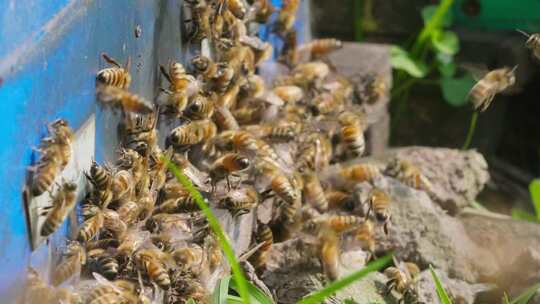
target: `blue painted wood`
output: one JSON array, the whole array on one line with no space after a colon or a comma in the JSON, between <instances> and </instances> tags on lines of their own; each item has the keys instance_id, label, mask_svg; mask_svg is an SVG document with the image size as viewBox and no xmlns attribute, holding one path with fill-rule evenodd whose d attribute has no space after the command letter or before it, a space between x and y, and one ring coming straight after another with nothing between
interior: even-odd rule
<instances>
[{"instance_id":1,"label":"blue painted wood","mask_svg":"<svg viewBox=\"0 0 540 304\"><path fill-rule=\"evenodd\" d=\"M94 78L97 71L106 66L98 54L106 52L123 63L131 55L133 80L131 90L150 99L156 95L159 84L158 63L166 63L168 59L182 60L180 11L182 7L180 0L0 0L0 116L0 160L3 165L0 175L0 224L0 263L3 268L0 272L0 296L3 303L12 303L22 291L27 266L31 263L46 263L47 248L42 246L32 256L29 243L21 192L26 176L26 168L35 161L36 156L31 150L46 134L46 124L59 117L66 118L75 130L96 110L94 95ZM103 111L97 111L96 153L98 160L110 151L113 143L108 142L114 125L106 122ZM304 13L296 25L304 31L308 14ZM142 29L142 36L136 39L134 31L138 24ZM279 41L273 37L272 42L277 45ZM279 8L280 1L273 0Z\"/></svg>"}]
</instances>

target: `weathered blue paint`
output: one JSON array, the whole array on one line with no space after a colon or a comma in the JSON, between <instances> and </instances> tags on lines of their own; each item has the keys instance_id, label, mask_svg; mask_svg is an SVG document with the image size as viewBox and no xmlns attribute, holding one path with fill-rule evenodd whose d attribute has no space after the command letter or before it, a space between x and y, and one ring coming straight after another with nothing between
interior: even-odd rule
<instances>
[{"instance_id":1,"label":"weathered blue paint","mask_svg":"<svg viewBox=\"0 0 540 304\"><path fill-rule=\"evenodd\" d=\"M165 62L168 58L181 59L180 24L181 1L111 0L29 0L23 1L7 0L0 2L0 110L2 116L0 123L0 159L4 167L0 172L0 206L3 210L0 214L0 262L4 268L0 272L0 295L3 303L14 302L22 287L26 268L30 263L31 255L21 195L27 168L36 156L29 148L37 145L46 132L45 124L58 117L66 118L73 127L77 128L95 111L94 92L94 74L105 65L98 55L104 51L123 62L128 56L132 57L133 91L149 98L154 96L158 79L156 69L158 61ZM46 261L47 247L42 245L34 254L33 263L42 263ZM142 36L138 39L133 36L136 24L142 27Z\"/></svg>"},{"instance_id":2,"label":"weathered blue paint","mask_svg":"<svg viewBox=\"0 0 540 304\"><path fill-rule=\"evenodd\" d=\"M0 296L3 303L13 303L22 289L27 265L46 263L47 247L43 245L31 254L21 193L25 180L27 167L35 161L36 155L32 150L46 134L46 123L63 116L76 130L96 109L94 94L94 79L96 71L106 66L99 54L104 51L123 63L130 55L132 59L132 91L151 99L156 95L159 79L157 65L171 59L181 60L181 24L180 20L181 0L24 0L2 0L0 4L0 110L2 117L0 121L0 158L3 168L0 172L0 223L0 262L3 268L0 272ZM111 143L105 144L114 130L112 124L103 124L105 111L97 111L96 156L100 160L112 148ZM308 14L304 12L297 25L304 33L307 23L303 22ZM142 29L142 36L136 39L133 32L138 24ZM273 37L272 42L278 45L279 41ZM273 3L279 7L281 0ZM58 234L54 239L62 238Z\"/></svg>"}]
</instances>

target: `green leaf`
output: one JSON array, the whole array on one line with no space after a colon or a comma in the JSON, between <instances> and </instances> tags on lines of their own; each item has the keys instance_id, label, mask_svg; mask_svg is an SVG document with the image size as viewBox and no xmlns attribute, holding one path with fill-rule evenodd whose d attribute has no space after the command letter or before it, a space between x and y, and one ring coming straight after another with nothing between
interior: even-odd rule
<instances>
[{"instance_id":1,"label":"green leaf","mask_svg":"<svg viewBox=\"0 0 540 304\"><path fill-rule=\"evenodd\" d=\"M540 179L534 179L529 185L529 189L532 199L538 221L540 221Z\"/></svg>"},{"instance_id":2,"label":"green leaf","mask_svg":"<svg viewBox=\"0 0 540 304\"><path fill-rule=\"evenodd\" d=\"M511 211L511 216L513 219L527 221L532 222L536 222L537 220L537 218L532 214L528 212L521 209L516 208L512 208Z\"/></svg>"},{"instance_id":3,"label":"green leaf","mask_svg":"<svg viewBox=\"0 0 540 304\"><path fill-rule=\"evenodd\" d=\"M421 78L427 76L428 68L426 64L420 61L413 59L407 51L400 47L396 46L392 46L390 53L391 57L391 64L393 68L405 71L410 75L417 78Z\"/></svg>"},{"instance_id":4,"label":"green leaf","mask_svg":"<svg viewBox=\"0 0 540 304\"><path fill-rule=\"evenodd\" d=\"M540 283L537 284L529 288L525 291L519 296L510 303L511 304L527 304L532 298L540 288Z\"/></svg>"},{"instance_id":5,"label":"green leaf","mask_svg":"<svg viewBox=\"0 0 540 304\"><path fill-rule=\"evenodd\" d=\"M247 285L248 291L250 298L250 303L267 304L274 304L273 300L267 296L264 292L254 285L251 282L247 281ZM238 287L234 279L230 281L230 288L236 291L238 291Z\"/></svg>"},{"instance_id":6,"label":"green leaf","mask_svg":"<svg viewBox=\"0 0 540 304\"><path fill-rule=\"evenodd\" d=\"M503 304L511 304L507 293L505 292L503 292Z\"/></svg>"},{"instance_id":7,"label":"green leaf","mask_svg":"<svg viewBox=\"0 0 540 304\"><path fill-rule=\"evenodd\" d=\"M425 26L433 17L438 7L437 5L427 5L422 9L421 13ZM451 11L447 11L444 15L439 24L438 27L448 27L452 25L453 21L453 16Z\"/></svg>"},{"instance_id":8,"label":"green leaf","mask_svg":"<svg viewBox=\"0 0 540 304\"><path fill-rule=\"evenodd\" d=\"M216 286L212 296L213 298L212 303L215 304L226 304L227 302L227 297L229 289L229 283L231 279L230 275L221 279Z\"/></svg>"},{"instance_id":9,"label":"green leaf","mask_svg":"<svg viewBox=\"0 0 540 304\"><path fill-rule=\"evenodd\" d=\"M369 263L364 268L345 277L339 280L333 282L329 284L322 289L315 292L307 296L300 300L297 304L314 304L322 302L324 299L342 289L355 282L356 281L361 279L373 271L377 271L381 269L391 261L393 255L389 254Z\"/></svg>"},{"instance_id":10,"label":"green leaf","mask_svg":"<svg viewBox=\"0 0 540 304\"><path fill-rule=\"evenodd\" d=\"M441 304L452 304L452 302L449 297L446 291L443 287L441 282L434 270L431 264L430 267L430 271L434 281L436 288L437 293Z\"/></svg>"},{"instance_id":11,"label":"green leaf","mask_svg":"<svg viewBox=\"0 0 540 304\"><path fill-rule=\"evenodd\" d=\"M227 298L227 304L243 304L242 298L236 296L230 295L228 295Z\"/></svg>"},{"instance_id":12,"label":"green leaf","mask_svg":"<svg viewBox=\"0 0 540 304\"><path fill-rule=\"evenodd\" d=\"M471 74L467 74L460 78L442 78L440 81L442 91L444 99L449 104L456 107L465 105L468 99L467 97L469 92L476 82Z\"/></svg>"},{"instance_id":13,"label":"green leaf","mask_svg":"<svg viewBox=\"0 0 540 304\"><path fill-rule=\"evenodd\" d=\"M188 304L197 304L197 302L192 298L191 298L185 303Z\"/></svg>"},{"instance_id":14,"label":"green leaf","mask_svg":"<svg viewBox=\"0 0 540 304\"><path fill-rule=\"evenodd\" d=\"M450 31L434 31L431 37L431 42L434 48L437 52L446 54L451 55L455 55L459 50L459 38L454 32Z\"/></svg>"},{"instance_id":15,"label":"green leaf","mask_svg":"<svg viewBox=\"0 0 540 304\"><path fill-rule=\"evenodd\" d=\"M457 69L457 67L454 61L454 59L453 55L444 54L444 53L439 52L437 53L436 54L436 58L437 68L439 72L443 78L449 78L453 77Z\"/></svg>"},{"instance_id":16,"label":"green leaf","mask_svg":"<svg viewBox=\"0 0 540 304\"><path fill-rule=\"evenodd\" d=\"M238 292L245 304L249 304L249 298L247 282L239 263L225 233L222 228L218 220L211 210L201 194L193 185L190 179L173 163L167 158L163 157L162 160L166 163L168 168L180 183L191 195L207 219L210 227L217 237L217 239L232 269L233 275L238 285Z\"/></svg>"}]
</instances>

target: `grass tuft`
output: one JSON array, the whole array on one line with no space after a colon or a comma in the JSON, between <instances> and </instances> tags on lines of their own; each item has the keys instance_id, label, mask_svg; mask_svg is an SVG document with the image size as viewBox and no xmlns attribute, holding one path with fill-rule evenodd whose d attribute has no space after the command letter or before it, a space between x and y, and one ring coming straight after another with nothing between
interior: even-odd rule
<instances>
[{"instance_id":1,"label":"grass tuft","mask_svg":"<svg viewBox=\"0 0 540 304\"><path fill-rule=\"evenodd\" d=\"M430 271L432 276L435 283L437 293L441 304L452 304L452 302L446 291L442 285L441 281L440 280L434 270L431 264L430 267Z\"/></svg>"},{"instance_id":2,"label":"grass tuft","mask_svg":"<svg viewBox=\"0 0 540 304\"><path fill-rule=\"evenodd\" d=\"M250 303L249 299L248 286L247 281L237 260L234 252L218 220L213 213L198 190L194 187L192 183L179 168L168 159L162 157L162 161L166 163L169 170L174 174L177 179L195 200L197 204L207 219L211 228L216 235L219 243L225 254L228 261L231 266L234 278L238 285L238 292L243 303L248 304Z\"/></svg>"}]
</instances>

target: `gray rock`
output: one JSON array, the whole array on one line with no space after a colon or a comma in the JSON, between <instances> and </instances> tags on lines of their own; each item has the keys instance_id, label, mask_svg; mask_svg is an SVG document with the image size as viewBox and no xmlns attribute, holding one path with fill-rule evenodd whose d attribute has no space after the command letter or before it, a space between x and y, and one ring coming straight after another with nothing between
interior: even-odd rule
<instances>
[{"instance_id":1,"label":"gray rock","mask_svg":"<svg viewBox=\"0 0 540 304\"><path fill-rule=\"evenodd\" d=\"M493 288L493 286L485 284L470 284L461 280L449 278L445 272L435 269L435 271L443 286L450 297L455 304L473 304L478 294L484 292ZM418 291L419 301L423 303L439 303L434 281L429 270L422 271L417 278L416 286Z\"/></svg>"}]
</instances>

